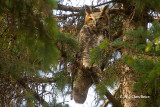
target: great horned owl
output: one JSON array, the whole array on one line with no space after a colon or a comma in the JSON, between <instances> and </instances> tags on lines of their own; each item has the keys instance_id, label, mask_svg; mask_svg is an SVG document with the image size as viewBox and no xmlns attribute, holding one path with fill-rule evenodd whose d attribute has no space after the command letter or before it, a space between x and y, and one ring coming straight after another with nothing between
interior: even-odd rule
<instances>
[{"instance_id":1,"label":"great horned owl","mask_svg":"<svg viewBox=\"0 0 160 107\"><path fill-rule=\"evenodd\" d=\"M92 12L92 10L90 7L86 6L85 7L86 16L85 19L85 24L80 31L79 36L78 34L77 38L80 44L80 51L77 56L78 62L82 64L80 65L83 65L83 70L78 67L77 66L77 71L78 71L75 79L73 83L73 95L75 102L80 103L84 103L86 99L89 87L95 82L95 79L94 79L96 76L94 72L98 72L98 68L96 66L96 69L92 70L91 69L94 65L93 63L92 66L89 66L90 56L90 51L101 43L107 35L106 31L107 31L108 18L107 11L108 5L103 8L100 9L100 12ZM90 72L91 70L92 72Z\"/></svg>"}]
</instances>

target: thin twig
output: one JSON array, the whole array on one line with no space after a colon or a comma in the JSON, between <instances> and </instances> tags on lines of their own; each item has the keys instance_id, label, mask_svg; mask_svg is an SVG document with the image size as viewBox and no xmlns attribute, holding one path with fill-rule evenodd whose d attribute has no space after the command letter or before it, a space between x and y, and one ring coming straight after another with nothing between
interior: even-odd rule
<instances>
[{"instance_id":1,"label":"thin twig","mask_svg":"<svg viewBox=\"0 0 160 107\"><path fill-rule=\"evenodd\" d=\"M67 14L69 15L58 16L54 16L54 18L66 18L76 16L80 16L80 14Z\"/></svg>"},{"instance_id":2,"label":"thin twig","mask_svg":"<svg viewBox=\"0 0 160 107\"><path fill-rule=\"evenodd\" d=\"M25 91L32 93L33 95L42 105L45 104L49 106L47 102L43 99L43 97L39 95L36 91L32 90L28 85L27 83L26 85L26 81L22 79L18 79L17 82L19 84L25 89L27 90Z\"/></svg>"},{"instance_id":3,"label":"thin twig","mask_svg":"<svg viewBox=\"0 0 160 107\"><path fill-rule=\"evenodd\" d=\"M113 0L111 1L110 1L103 3L93 6L92 5L93 8L97 7L111 3L112 3L116 2L117 4L118 0ZM119 3L121 3L120 0Z\"/></svg>"},{"instance_id":4,"label":"thin twig","mask_svg":"<svg viewBox=\"0 0 160 107\"><path fill-rule=\"evenodd\" d=\"M1 38L3 36L6 31L7 31L9 27L7 27L0 36Z\"/></svg>"}]
</instances>

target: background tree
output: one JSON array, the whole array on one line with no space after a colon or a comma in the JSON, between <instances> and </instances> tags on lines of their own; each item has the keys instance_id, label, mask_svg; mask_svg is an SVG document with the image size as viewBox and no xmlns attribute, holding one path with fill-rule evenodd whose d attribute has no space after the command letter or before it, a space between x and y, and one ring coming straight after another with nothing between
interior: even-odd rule
<instances>
[{"instance_id":1,"label":"background tree","mask_svg":"<svg viewBox=\"0 0 160 107\"><path fill-rule=\"evenodd\" d=\"M75 74L75 70L78 65L75 62L75 53L78 52L78 43L75 39L84 22L84 7L74 7L71 5L62 5L63 1L45 0L1 0L0 3L0 76L0 104L3 106L21 106L23 101L27 106L37 106L41 105L48 106L62 106L65 101L61 104L57 104L57 91L62 92L64 96L71 93L72 85ZM105 62L101 76L99 84L96 84L96 91L99 96L97 100L103 99L106 100L105 94L109 98L106 87L117 87L117 88L111 97L119 101L124 106L149 106L158 107L160 100L160 74L159 43L159 29L160 31L159 17L160 1L158 0L150 1L152 0L113 0L109 1L103 0L98 0L96 5L92 5L93 11L99 11L98 7L108 4L110 5L109 16L110 14L109 32L110 38L105 41L99 46L92 50L91 54L92 58L91 61L96 63L98 67L101 62ZM44 97L47 92L46 85L52 85L52 103L50 104L46 102ZM42 72L46 73L50 72L51 78L46 77L42 77ZM115 104L114 100L107 100L103 106L107 106L110 101L113 105ZM53 16L53 10L56 6L58 2L56 13ZM68 0L67 3L71 3L73 1ZM66 86L68 90L66 92L65 88ZM105 60L102 59L106 56ZM142 98L144 97L150 97L148 98Z\"/></svg>"}]
</instances>

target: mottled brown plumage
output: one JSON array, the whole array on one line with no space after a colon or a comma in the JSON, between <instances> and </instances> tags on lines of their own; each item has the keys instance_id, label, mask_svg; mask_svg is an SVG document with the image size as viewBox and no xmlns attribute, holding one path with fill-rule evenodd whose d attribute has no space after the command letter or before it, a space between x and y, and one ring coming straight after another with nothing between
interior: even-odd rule
<instances>
[{"instance_id":1,"label":"mottled brown plumage","mask_svg":"<svg viewBox=\"0 0 160 107\"><path fill-rule=\"evenodd\" d=\"M85 25L82 28L77 38L80 44L80 51L77 55L77 61L83 65L83 67L77 67L77 71L78 71L75 79L73 83L73 95L75 102L80 103L84 103L86 99L88 91L88 90L93 83L97 81L97 72L101 71L100 70L100 68L96 67L93 63L92 66L89 66L89 62L91 58L90 55L90 51L101 43L107 35L106 31L107 31L108 18L107 14L107 10L108 6L106 6L103 8L102 8L100 12L92 12L92 9L85 5L86 11Z\"/></svg>"}]
</instances>

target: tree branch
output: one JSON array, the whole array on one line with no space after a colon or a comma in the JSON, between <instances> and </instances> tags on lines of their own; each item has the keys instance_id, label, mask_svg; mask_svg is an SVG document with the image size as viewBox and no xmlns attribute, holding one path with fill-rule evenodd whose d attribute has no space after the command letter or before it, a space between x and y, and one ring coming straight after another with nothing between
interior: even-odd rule
<instances>
[{"instance_id":1,"label":"tree branch","mask_svg":"<svg viewBox=\"0 0 160 107\"><path fill-rule=\"evenodd\" d=\"M30 89L26 83L25 79L18 79L17 82L18 83L29 92L33 94L36 99L43 105L49 106L47 102L42 98L44 97L42 97L37 93L31 89Z\"/></svg>"},{"instance_id":2,"label":"tree branch","mask_svg":"<svg viewBox=\"0 0 160 107\"><path fill-rule=\"evenodd\" d=\"M112 104L113 106L114 107L122 107L121 103L111 94L108 90L106 90L106 94L105 95L109 100Z\"/></svg>"},{"instance_id":3,"label":"tree branch","mask_svg":"<svg viewBox=\"0 0 160 107\"><path fill-rule=\"evenodd\" d=\"M68 11L77 12L84 11L84 7L76 7L63 5L62 4L58 4L58 10ZM90 6L93 8L97 7L111 3L115 3L113 2L119 3L123 3L123 1L119 0L114 0L110 1L100 4L94 6Z\"/></svg>"},{"instance_id":4,"label":"tree branch","mask_svg":"<svg viewBox=\"0 0 160 107\"><path fill-rule=\"evenodd\" d=\"M121 30L117 32L116 32L111 36L113 40L113 41L120 37L123 33L123 31Z\"/></svg>"},{"instance_id":5,"label":"tree branch","mask_svg":"<svg viewBox=\"0 0 160 107\"><path fill-rule=\"evenodd\" d=\"M52 78L32 78L34 79L28 81L31 83L33 82L42 83L52 83L56 82L56 80Z\"/></svg>"},{"instance_id":6,"label":"tree branch","mask_svg":"<svg viewBox=\"0 0 160 107\"><path fill-rule=\"evenodd\" d=\"M69 15L58 16L54 16L54 18L61 18L65 19L69 17L78 16L80 16L80 14L67 14Z\"/></svg>"},{"instance_id":7,"label":"tree branch","mask_svg":"<svg viewBox=\"0 0 160 107\"><path fill-rule=\"evenodd\" d=\"M24 78L20 80L24 81L22 80L29 80L26 82L33 83L54 83L58 80L56 80L52 78L34 78L30 79ZM13 80L10 82L14 83L18 81ZM0 82L2 82L1 79Z\"/></svg>"},{"instance_id":8,"label":"tree branch","mask_svg":"<svg viewBox=\"0 0 160 107\"><path fill-rule=\"evenodd\" d=\"M120 87L120 84L114 92L113 92L112 96L116 96L115 95L118 91ZM110 101L107 99L105 103L104 103L102 107L107 107L107 105L108 105ZM107 98L108 98L108 97L107 96Z\"/></svg>"},{"instance_id":9,"label":"tree branch","mask_svg":"<svg viewBox=\"0 0 160 107\"><path fill-rule=\"evenodd\" d=\"M6 27L6 28L0 36L1 37L2 37L4 33L8 30L9 27Z\"/></svg>"},{"instance_id":10,"label":"tree branch","mask_svg":"<svg viewBox=\"0 0 160 107\"><path fill-rule=\"evenodd\" d=\"M85 12L84 7L79 7L67 6L60 4L58 4L58 8L56 9L66 11L76 12L80 12L84 13ZM116 8L112 8L108 10L110 11L107 13L111 14L119 12L122 13L120 12L124 12L124 10L122 9ZM94 11L96 11L96 12L101 10L98 9L100 8L95 8ZM106 4L104 3L100 5L99 6ZM98 7L98 5L96 6L91 6L94 7Z\"/></svg>"},{"instance_id":11,"label":"tree branch","mask_svg":"<svg viewBox=\"0 0 160 107\"><path fill-rule=\"evenodd\" d=\"M77 12L84 11L84 8L80 7L67 6L60 4L58 4L58 8L56 9L60 10L67 11Z\"/></svg>"}]
</instances>

